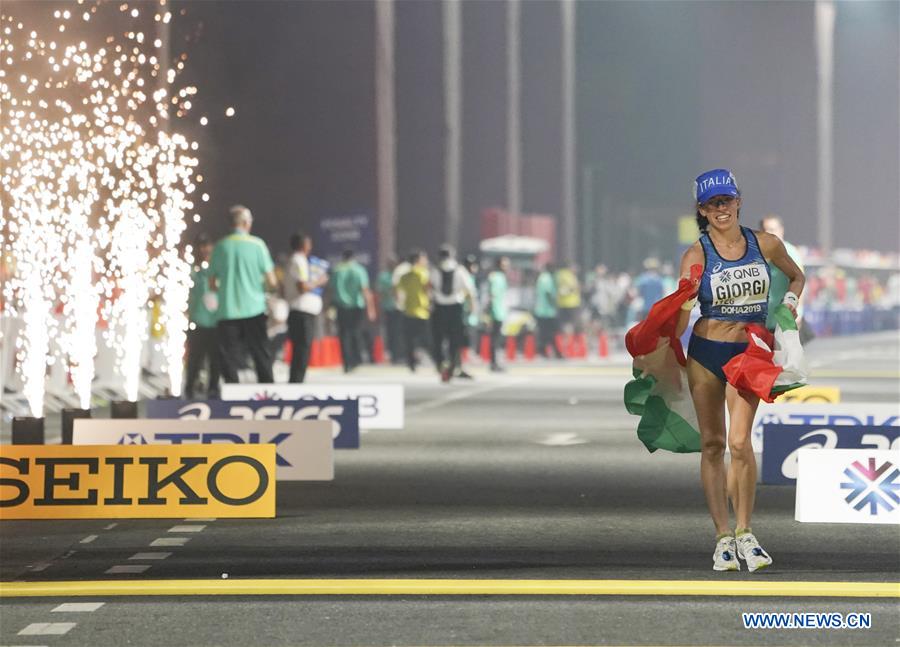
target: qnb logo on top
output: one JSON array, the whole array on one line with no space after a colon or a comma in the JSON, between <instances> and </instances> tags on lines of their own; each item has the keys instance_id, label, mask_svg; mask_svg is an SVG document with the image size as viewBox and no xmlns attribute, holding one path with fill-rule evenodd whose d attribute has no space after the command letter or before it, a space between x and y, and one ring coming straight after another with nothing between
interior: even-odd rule
<instances>
[{"instance_id":1,"label":"qnb logo on top","mask_svg":"<svg viewBox=\"0 0 900 647\"><path fill-rule=\"evenodd\" d=\"M900 503L900 470L887 460L878 467L874 458L869 458L866 466L859 461L854 461L851 466L844 470L844 475L848 480L840 484L840 488L850 491L844 500L857 511L862 511L868 507L868 514L872 516L878 515L881 511L890 512Z\"/></svg>"}]
</instances>

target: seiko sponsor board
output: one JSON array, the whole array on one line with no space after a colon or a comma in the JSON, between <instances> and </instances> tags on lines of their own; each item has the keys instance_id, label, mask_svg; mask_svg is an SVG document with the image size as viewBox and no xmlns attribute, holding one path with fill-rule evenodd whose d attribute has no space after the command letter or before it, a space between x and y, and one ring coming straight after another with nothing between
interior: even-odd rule
<instances>
[{"instance_id":1,"label":"seiko sponsor board","mask_svg":"<svg viewBox=\"0 0 900 647\"><path fill-rule=\"evenodd\" d=\"M900 448L889 450L837 449L803 450L799 452L795 513L796 520L803 522L887 524L900 524Z\"/></svg>"},{"instance_id":2,"label":"seiko sponsor board","mask_svg":"<svg viewBox=\"0 0 900 647\"><path fill-rule=\"evenodd\" d=\"M805 450L857 449L866 450L885 450L900 451L900 427L892 426L824 426L808 425L766 425L764 429L765 441L762 457L762 482L768 484L791 484L795 482L798 472L798 455Z\"/></svg>"},{"instance_id":3,"label":"seiko sponsor board","mask_svg":"<svg viewBox=\"0 0 900 647\"><path fill-rule=\"evenodd\" d=\"M404 387L400 385L328 384L300 384L281 383L277 384L222 384L222 399L230 401L269 400L340 400L351 399L358 401L359 411L359 422L361 430L378 429L402 429L404 424Z\"/></svg>"},{"instance_id":4,"label":"seiko sponsor board","mask_svg":"<svg viewBox=\"0 0 900 647\"><path fill-rule=\"evenodd\" d=\"M239 517L275 517L275 449L273 445L230 445L114 446L1 446L0 451L0 519Z\"/></svg>"},{"instance_id":5,"label":"seiko sponsor board","mask_svg":"<svg viewBox=\"0 0 900 647\"><path fill-rule=\"evenodd\" d=\"M278 420L282 421L313 420L329 420L334 422L334 448L339 449L354 449L360 447L360 423L357 400L299 400L295 401L277 400L221 401L149 400L146 405L147 417L153 419L170 419L193 420L228 419L251 421Z\"/></svg>"},{"instance_id":6,"label":"seiko sponsor board","mask_svg":"<svg viewBox=\"0 0 900 647\"><path fill-rule=\"evenodd\" d=\"M896 404L874 403L798 403L777 403L771 404L761 404L754 419L752 434L753 451L760 452L764 451L763 427L767 425L814 425L823 427L844 426L900 426L900 407Z\"/></svg>"},{"instance_id":7,"label":"seiko sponsor board","mask_svg":"<svg viewBox=\"0 0 900 647\"><path fill-rule=\"evenodd\" d=\"M270 444L276 448L276 480L305 481L325 481L334 479L333 444L332 438L334 422L329 420L266 420L262 421L228 420L80 419L74 422L73 445L174 445L213 444L249 445Z\"/></svg>"}]
</instances>

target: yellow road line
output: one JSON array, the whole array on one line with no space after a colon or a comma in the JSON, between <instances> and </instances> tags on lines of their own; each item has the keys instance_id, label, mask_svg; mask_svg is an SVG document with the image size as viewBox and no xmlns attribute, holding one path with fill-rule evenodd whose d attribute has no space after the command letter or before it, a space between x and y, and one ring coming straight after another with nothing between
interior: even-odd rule
<instances>
[{"instance_id":1,"label":"yellow road line","mask_svg":"<svg viewBox=\"0 0 900 647\"><path fill-rule=\"evenodd\" d=\"M200 579L194 580L71 581L47 582L0 582L0 598L25 597L229 595L560 595L604 595L782 597L869 597L900 598L900 582L809 582L712 580L708 581L674 580L501 580L449 579Z\"/></svg>"}]
</instances>

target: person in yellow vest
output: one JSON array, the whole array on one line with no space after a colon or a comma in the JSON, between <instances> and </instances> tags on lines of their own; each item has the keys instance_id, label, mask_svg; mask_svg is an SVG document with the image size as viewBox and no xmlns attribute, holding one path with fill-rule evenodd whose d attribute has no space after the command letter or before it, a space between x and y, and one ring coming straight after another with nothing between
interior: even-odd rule
<instances>
[{"instance_id":1,"label":"person in yellow vest","mask_svg":"<svg viewBox=\"0 0 900 647\"><path fill-rule=\"evenodd\" d=\"M404 316L404 339L407 356L407 364L411 372L415 372L418 362L416 356L417 348L422 347L430 354L432 350L432 341L429 324L431 313L430 305L431 283L426 254L422 251L413 251L408 258L410 269L400 279L397 286L397 302L402 304Z\"/></svg>"},{"instance_id":2,"label":"person in yellow vest","mask_svg":"<svg viewBox=\"0 0 900 647\"><path fill-rule=\"evenodd\" d=\"M557 302L559 321L564 333L569 334L580 331L581 288L576 265L570 262L558 270L556 274Z\"/></svg>"}]
</instances>

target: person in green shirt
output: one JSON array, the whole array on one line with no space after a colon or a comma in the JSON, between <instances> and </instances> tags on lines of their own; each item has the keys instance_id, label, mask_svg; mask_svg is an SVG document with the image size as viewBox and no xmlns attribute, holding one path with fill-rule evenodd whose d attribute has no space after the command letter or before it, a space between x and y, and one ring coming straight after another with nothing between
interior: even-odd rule
<instances>
[{"instance_id":1,"label":"person in green shirt","mask_svg":"<svg viewBox=\"0 0 900 647\"><path fill-rule=\"evenodd\" d=\"M769 266L770 272L770 286L768 296L768 313L766 323L767 328L774 331L775 327L774 314L775 309L781 304L788 289L789 280L783 272L770 262ZM796 247L784 239L785 230L781 218L775 214L767 214L760 220L760 229L774 235L782 241L789 256L800 269L804 270L801 254ZM799 305L797 309L798 328L803 329L802 310Z\"/></svg>"},{"instance_id":2,"label":"person in green shirt","mask_svg":"<svg viewBox=\"0 0 900 647\"><path fill-rule=\"evenodd\" d=\"M426 253L414 250L409 257L410 269L400 279L396 287L398 302L403 302L404 326L404 340L407 356L407 364L411 372L415 372L417 366L416 349L422 347L430 354L433 349L429 323L430 319L430 301L431 283Z\"/></svg>"},{"instance_id":3,"label":"person in green shirt","mask_svg":"<svg viewBox=\"0 0 900 647\"><path fill-rule=\"evenodd\" d=\"M403 315L399 308L394 295L394 287L393 274L398 264L398 260L393 256L388 259L386 267L379 273L376 282L376 289L382 317L386 346L393 364L402 363L404 355L403 346Z\"/></svg>"},{"instance_id":4,"label":"person in green shirt","mask_svg":"<svg viewBox=\"0 0 900 647\"><path fill-rule=\"evenodd\" d=\"M487 278L487 312L490 317L490 370L494 372L500 372L504 370L497 361L497 349L502 343L502 327L508 313L508 308L506 303L508 286L507 275L510 265L509 257L501 256L496 259L495 267L489 274Z\"/></svg>"},{"instance_id":5,"label":"person in green shirt","mask_svg":"<svg viewBox=\"0 0 900 647\"><path fill-rule=\"evenodd\" d=\"M237 383L243 348L251 355L259 383L273 383L272 354L269 346L266 325L266 309L265 288L275 289L277 285L272 258L264 241L250 234L253 218L249 209L242 205L235 205L229 211L233 228L232 233L219 241L213 251L209 267L209 287L218 293L218 316L217 333L222 376L227 383Z\"/></svg>"},{"instance_id":6,"label":"person in green shirt","mask_svg":"<svg viewBox=\"0 0 900 647\"><path fill-rule=\"evenodd\" d=\"M208 364L207 397L216 398L219 392L219 363L216 333L217 320L216 295L209 288L209 261L213 248L212 241L203 233L196 237L193 247L195 262L191 275L192 286L189 293L188 305L189 327L187 334L187 348L188 352L186 374L185 397L192 400L195 396L195 387L200 369Z\"/></svg>"},{"instance_id":7,"label":"person in green shirt","mask_svg":"<svg viewBox=\"0 0 900 647\"><path fill-rule=\"evenodd\" d=\"M547 262L537 279L535 289L535 300L534 315L537 322L537 339L538 353L545 357L549 357L547 350L548 346L552 349L555 356L559 359L564 358L557 346L555 337L558 330L557 293L554 276L555 269L553 263Z\"/></svg>"},{"instance_id":8,"label":"person in green shirt","mask_svg":"<svg viewBox=\"0 0 900 647\"><path fill-rule=\"evenodd\" d=\"M342 260L334 269L331 277L332 299L337 311L337 322L344 372L350 372L362 363L362 347L361 330L364 315L368 316L369 321L375 321L374 305L369 285L368 271L355 259L353 250L347 249L342 254Z\"/></svg>"}]
</instances>

